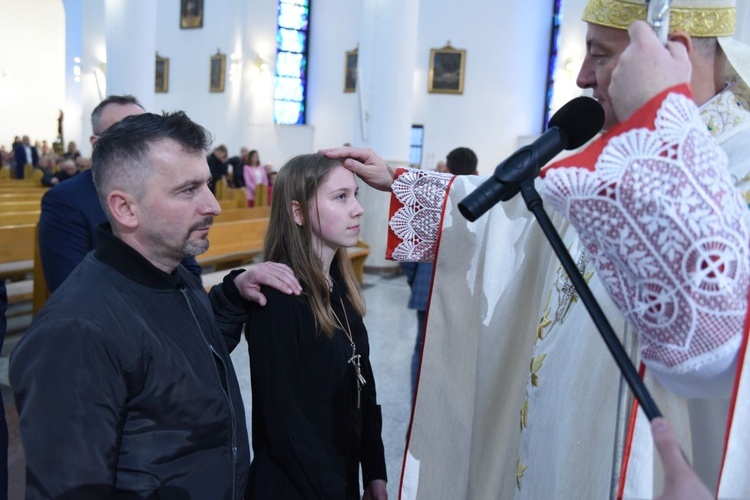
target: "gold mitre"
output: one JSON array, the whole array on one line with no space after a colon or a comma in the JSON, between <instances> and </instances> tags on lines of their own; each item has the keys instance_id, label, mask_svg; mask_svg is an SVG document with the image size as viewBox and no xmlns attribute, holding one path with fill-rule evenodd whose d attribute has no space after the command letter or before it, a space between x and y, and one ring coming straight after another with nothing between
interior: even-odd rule
<instances>
[{"instance_id":1,"label":"gold mitre","mask_svg":"<svg viewBox=\"0 0 750 500\"><path fill-rule=\"evenodd\" d=\"M670 0L670 34L680 30L693 37L716 37L732 68L746 84L750 84L750 47L732 38L736 25L736 0ZM648 8L645 0L588 0L582 18L585 22L625 30L636 20L646 20Z\"/></svg>"},{"instance_id":2,"label":"gold mitre","mask_svg":"<svg viewBox=\"0 0 750 500\"><path fill-rule=\"evenodd\" d=\"M683 31L692 37L721 37L732 36L735 31L736 19L735 0L671 0L670 5L670 27L669 32ZM635 20L646 20L648 7L645 0L589 0L584 11L582 18L585 22L621 29L627 29Z\"/></svg>"}]
</instances>

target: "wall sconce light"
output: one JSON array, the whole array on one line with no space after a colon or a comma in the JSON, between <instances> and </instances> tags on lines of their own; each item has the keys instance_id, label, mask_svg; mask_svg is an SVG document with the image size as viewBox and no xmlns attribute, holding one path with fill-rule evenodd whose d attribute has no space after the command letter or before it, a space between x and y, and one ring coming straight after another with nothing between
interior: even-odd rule
<instances>
[{"instance_id":1,"label":"wall sconce light","mask_svg":"<svg viewBox=\"0 0 750 500\"><path fill-rule=\"evenodd\" d=\"M268 68L268 63L259 55L258 55L254 63L259 73L261 73L265 72Z\"/></svg>"},{"instance_id":2,"label":"wall sconce light","mask_svg":"<svg viewBox=\"0 0 750 500\"><path fill-rule=\"evenodd\" d=\"M231 61L229 71L229 82L235 82L240 78L241 74L242 62L242 55L237 53L233 53L229 56Z\"/></svg>"},{"instance_id":3,"label":"wall sconce light","mask_svg":"<svg viewBox=\"0 0 750 500\"><path fill-rule=\"evenodd\" d=\"M80 66L81 61L80 57L74 57L73 62L74 62L73 69L74 80L77 84L81 82L81 64Z\"/></svg>"}]
</instances>

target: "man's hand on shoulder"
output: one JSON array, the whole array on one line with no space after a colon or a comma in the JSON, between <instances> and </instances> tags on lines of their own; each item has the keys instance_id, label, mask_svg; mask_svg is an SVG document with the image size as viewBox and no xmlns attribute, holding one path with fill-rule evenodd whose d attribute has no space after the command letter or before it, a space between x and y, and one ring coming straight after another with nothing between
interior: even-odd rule
<instances>
[{"instance_id":1,"label":"man's hand on shoulder","mask_svg":"<svg viewBox=\"0 0 750 500\"><path fill-rule=\"evenodd\" d=\"M299 295L302 290L298 280L291 269L287 265L271 262L265 262L250 267L244 272L238 275L234 278L234 282L243 298L249 301L257 303L263 307L266 303L266 298L260 291L260 287L265 285L276 289L284 293L289 294Z\"/></svg>"}]
</instances>

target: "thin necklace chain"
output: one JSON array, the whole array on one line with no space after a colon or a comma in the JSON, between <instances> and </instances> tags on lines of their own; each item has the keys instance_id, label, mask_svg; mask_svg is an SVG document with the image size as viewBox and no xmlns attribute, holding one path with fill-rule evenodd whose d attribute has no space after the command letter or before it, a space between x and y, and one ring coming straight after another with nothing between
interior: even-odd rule
<instances>
[{"instance_id":1,"label":"thin necklace chain","mask_svg":"<svg viewBox=\"0 0 750 500\"><path fill-rule=\"evenodd\" d=\"M345 307L343 302L343 298L340 297L340 302L345 318L347 328L345 329L338 316L332 308L331 310L338 324L344 332L350 342L352 350L352 355L347 363L351 363L354 367L357 386L357 408L359 409L361 405L361 388L366 384L366 380L361 372L360 355L356 353L356 346L353 340L353 337Z\"/></svg>"}]
</instances>

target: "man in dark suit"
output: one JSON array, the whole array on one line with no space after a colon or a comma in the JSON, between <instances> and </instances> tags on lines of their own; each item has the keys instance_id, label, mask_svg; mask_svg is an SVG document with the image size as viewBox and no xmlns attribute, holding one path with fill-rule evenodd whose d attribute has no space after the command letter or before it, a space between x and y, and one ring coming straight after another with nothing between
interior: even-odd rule
<instances>
[{"instance_id":1,"label":"man in dark suit","mask_svg":"<svg viewBox=\"0 0 750 500\"><path fill-rule=\"evenodd\" d=\"M94 249L98 238L96 229L98 225L107 222L106 216L100 204L90 169L49 190L43 197L39 228L39 246L44 276L49 290L53 292L58 288L88 252ZM91 116L93 134L90 139L92 146L105 130L127 116L145 113L143 107L133 96L109 96L94 109ZM201 269L194 257L184 260L182 264L200 279Z\"/></svg>"},{"instance_id":2,"label":"man in dark suit","mask_svg":"<svg viewBox=\"0 0 750 500\"><path fill-rule=\"evenodd\" d=\"M7 480L8 452L8 433L4 405L0 394L0 498L7 498L8 478ZM3 280L0 280L0 351L2 348L7 326L6 316L7 304L7 295L6 286Z\"/></svg>"},{"instance_id":3,"label":"man in dark suit","mask_svg":"<svg viewBox=\"0 0 750 500\"><path fill-rule=\"evenodd\" d=\"M34 168L38 168L39 158L37 150L33 145L31 145L29 136L24 135L21 142L16 144L14 149L16 179L24 179L24 168L26 164L31 164Z\"/></svg>"}]
</instances>

